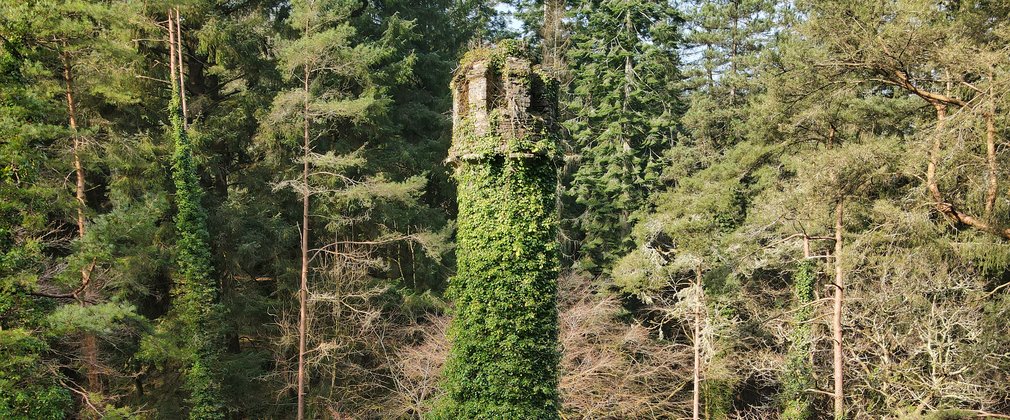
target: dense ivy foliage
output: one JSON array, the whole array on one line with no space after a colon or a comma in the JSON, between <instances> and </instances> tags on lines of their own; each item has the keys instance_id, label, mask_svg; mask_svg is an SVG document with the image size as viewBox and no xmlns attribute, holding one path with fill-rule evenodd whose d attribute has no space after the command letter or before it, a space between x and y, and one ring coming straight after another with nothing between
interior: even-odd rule
<instances>
[{"instance_id":1,"label":"dense ivy foliage","mask_svg":"<svg viewBox=\"0 0 1010 420\"><path fill-rule=\"evenodd\" d=\"M792 420L803 420L812 418L813 412L812 401L807 390L813 389L816 385L812 379L813 368L811 359L812 325L814 291L816 276L816 265L813 259L805 259L799 263L793 279L794 299L795 308L793 313L794 323L785 369L782 380L783 389L780 395L783 405L782 418Z\"/></svg>"},{"instance_id":2,"label":"dense ivy foliage","mask_svg":"<svg viewBox=\"0 0 1010 420\"><path fill-rule=\"evenodd\" d=\"M448 394L434 413L434 418L557 418L559 406L557 389L559 354L558 341L557 280L559 265L559 247L557 241L558 218L556 204L557 172L553 153L544 153L555 139L545 131L517 141L502 141L492 121L489 135L477 137L465 118L454 130L454 148L485 151L479 158L461 160L455 170L458 192L457 275L450 280L449 295L455 302L453 322L449 332L452 348L445 370L444 387ZM499 47L486 59L492 72L501 72L504 54L515 54L509 47ZM552 82L537 72L502 74L506 82L520 78L527 84L533 76L550 86Z\"/></svg>"},{"instance_id":3,"label":"dense ivy foliage","mask_svg":"<svg viewBox=\"0 0 1010 420\"><path fill-rule=\"evenodd\" d=\"M178 281L174 290L176 301L174 309L175 321L179 323L182 343L187 365L185 388L189 393L190 417L197 419L223 418L224 412L216 370L219 366L219 330L221 323L217 284L212 275L211 254L207 224L207 215L201 202L203 194L193 157L192 146L183 123L178 88L174 88L169 106L172 134L175 146L173 157L172 174L176 189L175 201L177 208L176 216Z\"/></svg>"}]
</instances>

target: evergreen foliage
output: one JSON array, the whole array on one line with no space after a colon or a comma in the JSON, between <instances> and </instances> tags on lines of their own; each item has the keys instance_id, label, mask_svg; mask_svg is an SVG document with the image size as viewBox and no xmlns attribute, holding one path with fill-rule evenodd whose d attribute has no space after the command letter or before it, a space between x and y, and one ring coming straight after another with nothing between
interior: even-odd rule
<instances>
[{"instance_id":1,"label":"evergreen foliage","mask_svg":"<svg viewBox=\"0 0 1010 420\"><path fill-rule=\"evenodd\" d=\"M678 120L684 109L680 91L681 77L676 49L680 46L680 16L674 6L661 2L639 1L594 1L576 2L571 12L574 24L568 56L572 80L570 85L572 100L563 104L568 118L564 126L571 135L571 145L579 161L565 195L565 231L578 245L575 259L580 261L579 266L595 273L609 271L615 259L632 248L631 231L640 213L649 209L648 193L663 185L660 175L668 161L664 159L664 152L677 142Z\"/></svg>"},{"instance_id":2,"label":"evergreen foliage","mask_svg":"<svg viewBox=\"0 0 1010 420\"><path fill-rule=\"evenodd\" d=\"M0 11L10 13L11 19L2 24L4 38L0 50L0 160L0 289L0 417L14 419L61 419L71 414L73 407L70 392L59 383L63 375L54 374L55 365L51 359L51 348L45 329L45 317L55 308L52 302L28 294L46 280L55 261L52 256L58 245L52 235L50 222L67 216L68 207L59 185L59 175L50 165L57 158L52 148L62 132L54 115L59 115L58 108L49 98L56 87L47 81L49 75L44 66L45 54L32 41L29 23L22 19L24 10L13 10L7 6Z\"/></svg>"},{"instance_id":3,"label":"evergreen foliage","mask_svg":"<svg viewBox=\"0 0 1010 420\"><path fill-rule=\"evenodd\" d=\"M834 319L840 319L843 417L852 418L937 419L1010 416L1010 208L1006 144L1010 85L1010 3L995 1L695 0L671 3L640 0L254 0L248 1L0 0L0 418L291 418L295 415L301 196L311 194L306 337L306 418L690 418L696 394L701 418L830 418L834 401ZM470 117L458 121L454 142L449 83L473 61L487 59L510 80L558 94L558 131L539 126L522 136L507 135L509 102L491 104L492 135L476 135ZM179 8L188 126L180 129L179 92L170 91L165 12ZM545 70L508 68L508 54L524 55L522 46L542 53ZM308 116L311 152L303 159L303 127ZM490 49L474 48L502 38L518 38ZM832 297L843 296L837 318Z\"/></svg>"},{"instance_id":4,"label":"evergreen foliage","mask_svg":"<svg viewBox=\"0 0 1010 420\"><path fill-rule=\"evenodd\" d=\"M0 85L0 135L9 140L0 144L0 156L6 164L0 169L0 194L3 198L0 208L0 417L14 419L60 419L68 415L71 404L70 393L58 383L58 377L47 370L52 367L45 358L50 350L43 328L46 314L53 310L53 304L27 294L44 278L53 244L47 238L47 218L59 215L64 210L59 207L57 188L46 179L43 170L44 154L38 153L51 138L52 128L32 121L44 120L44 115L23 99L32 98L33 91L19 89L20 80L3 80ZM16 68L28 63L13 62L3 70L13 70L6 75L23 76Z\"/></svg>"},{"instance_id":5,"label":"evergreen foliage","mask_svg":"<svg viewBox=\"0 0 1010 420\"><path fill-rule=\"evenodd\" d=\"M0 336L0 353L3 357L0 367L0 390L4 391L0 399L0 417L15 420L50 419L54 420L65 418L72 401L68 391L42 372L36 371L42 361L41 356L47 349L45 342L31 335L24 328L6 329Z\"/></svg>"}]
</instances>

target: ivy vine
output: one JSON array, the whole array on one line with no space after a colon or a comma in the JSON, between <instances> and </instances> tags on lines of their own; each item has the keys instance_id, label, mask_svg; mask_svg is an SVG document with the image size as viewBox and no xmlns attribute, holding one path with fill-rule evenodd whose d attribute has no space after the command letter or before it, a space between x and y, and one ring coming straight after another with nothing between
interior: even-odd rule
<instances>
[{"instance_id":1,"label":"ivy vine","mask_svg":"<svg viewBox=\"0 0 1010 420\"><path fill-rule=\"evenodd\" d=\"M456 161L455 178L458 183L457 275L450 281L448 294L454 301L454 319L449 332L452 348L444 373L443 387L447 394L435 408L431 418L502 419L549 419L558 417L559 403L557 387L559 357L557 313L557 280L559 263L558 218L556 203L556 140L547 123L539 123L523 137L505 139L498 126L503 114L496 109L489 112L490 128L487 135L476 136L472 117L461 118L454 127L453 148L457 156L470 156ZM507 42L495 48L473 51L465 56L457 74L466 71L479 60L489 63L489 69L510 83L517 77L547 77L535 71L501 73L506 61L518 53L517 44ZM553 79L534 81L551 87ZM548 96L551 102L556 103L556 96ZM552 94L546 89L539 94Z\"/></svg>"}]
</instances>

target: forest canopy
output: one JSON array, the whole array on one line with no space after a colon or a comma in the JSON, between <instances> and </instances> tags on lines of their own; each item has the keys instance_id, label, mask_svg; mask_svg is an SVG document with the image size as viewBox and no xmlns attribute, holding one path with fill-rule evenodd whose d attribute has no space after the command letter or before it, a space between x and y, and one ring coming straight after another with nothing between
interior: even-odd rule
<instances>
[{"instance_id":1,"label":"forest canopy","mask_svg":"<svg viewBox=\"0 0 1010 420\"><path fill-rule=\"evenodd\" d=\"M925 419L1010 418L1010 3L990 0L427 0L1 0L0 5L0 419L488 418Z\"/></svg>"}]
</instances>

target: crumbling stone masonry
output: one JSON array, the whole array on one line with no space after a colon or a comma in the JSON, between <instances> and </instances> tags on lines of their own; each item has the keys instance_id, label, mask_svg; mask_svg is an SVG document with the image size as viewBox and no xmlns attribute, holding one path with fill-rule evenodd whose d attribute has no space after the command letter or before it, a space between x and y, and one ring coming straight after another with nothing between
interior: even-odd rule
<instances>
[{"instance_id":1,"label":"crumbling stone masonry","mask_svg":"<svg viewBox=\"0 0 1010 420\"><path fill-rule=\"evenodd\" d=\"M453 140L448 159L455 167L459 206L457 248L457 275L450 282L449 293L454 302L454 319L449 333L452 344L443 385L448 395L435 407L434 418L467 418L549 419L558 417L558 367L557 282L559 255L556 197L558 147L557 142L557 82L530 62L514 44L506 43L468 53L453 77Z\"/></svg>"}]
</instances>

